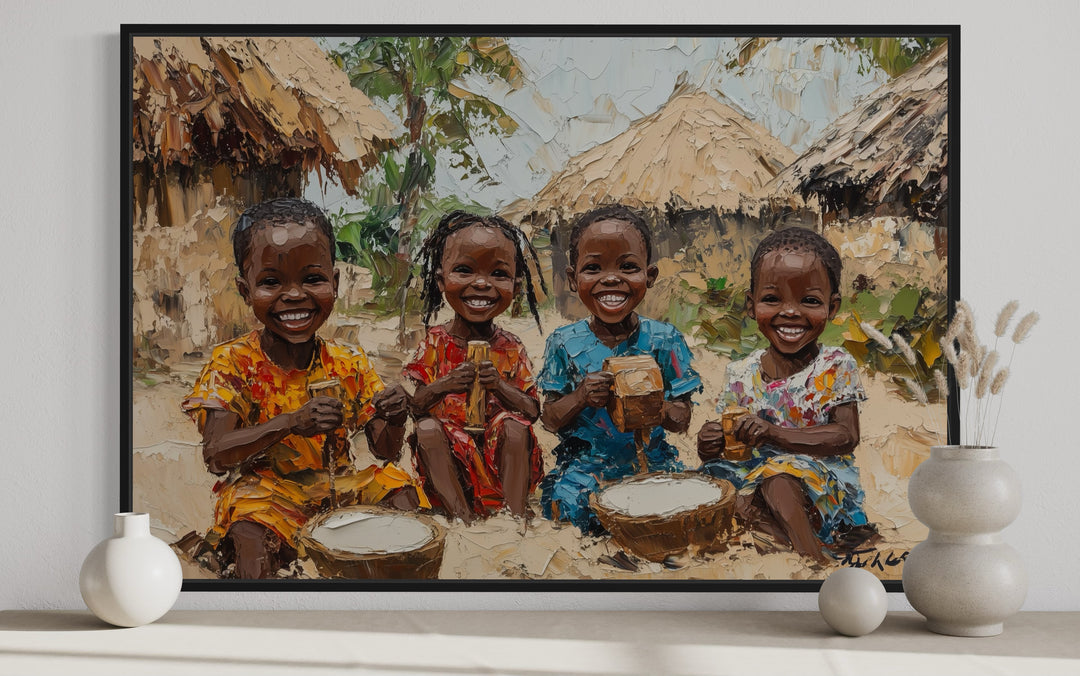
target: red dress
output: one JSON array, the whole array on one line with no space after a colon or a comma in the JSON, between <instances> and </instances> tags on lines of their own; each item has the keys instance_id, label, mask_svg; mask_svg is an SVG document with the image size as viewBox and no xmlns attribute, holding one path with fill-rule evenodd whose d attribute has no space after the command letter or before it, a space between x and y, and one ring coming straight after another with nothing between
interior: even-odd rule
<instances>
[{"instance_id":1,"label":"red dress","mask_svg":"<svg viewBox=\"0 0 1080 676\"><path fill-rule=\"evenodd\" d=\"M454 456L465 470L466 479L471 483L474 514L484 514L496 511L505 505L498 463L497 451L507 419L516 421L529 429L530 455L529 491L536 487L542 474L541 452L529 420L518 413L507 410L494 394L488 393L486 409L487 426L483 436L483 449L478 448L477 439L465 430L467 392L447 395L428 412L441 422ZM419 347L413 361L405 366L404 375L422 385L429 385L467 360L467 342L451 336L443 325L430 328L424 341ZM490 342L490 359L504 380L538 401L538 394L530 361L523 345L515 335L496 327ZM426 483L427 474L418 453L413 453L417 472ZM434 504L441 504L435 492L429 491L428 496Z\"/></svg>"}]
</instances>

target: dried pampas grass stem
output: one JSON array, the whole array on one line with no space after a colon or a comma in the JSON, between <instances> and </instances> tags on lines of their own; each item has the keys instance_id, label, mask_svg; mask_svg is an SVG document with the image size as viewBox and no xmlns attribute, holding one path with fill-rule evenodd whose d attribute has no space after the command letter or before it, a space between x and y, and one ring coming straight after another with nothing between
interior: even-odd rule
<instances>
[{"instance_id":1,"label":"dried pampas grass stem","mask_svg":"<svg viewBox=\"0 0 1080 676\"><path fill-rule=\"evenodd\" d=\"M993 444L1001 411L1005 386L1010 376L1016 346L1026 340L1039 320L1039 314L1033 311L1023 316L1016 324L1010 337L1013 344L1007 363L999 368L1002 358L997 349L997 340L1007 336L1020 307L1019 301L1008 301L998 313L993 328L993 346L989 347L978 339L974 312L966 301L959 300L945 335L940 342L945 361L954 368L955 385L961 390L967 390L967 394L961 402L962 426L960 444ZM939 392L947 394L949 385L943 373L936 371L933 376Z\"/></svg>"},{"instance_id":2,"label":"dried pampas grass stem","mask_svg":"<svg viewBox=\"0 0 1080 676\"><path fill-rule=\"evenodd\" d=\"M981 399L987 394L991 382L993 378L993 368L995 367L999 357L997 351L990 351L987 355L980 367L978 373L978 380L976 386L976 398Z\"/></svg>"},{"instance_id":3,"label":"dried pampas grass stem","mask_svg":"<svg viewBox=\"0 0 1080 676\"><path fill-rule=\"evenodd\" d=\"M955 339L951 339L947 336L944 336L939 342L942 352L948 363L955 368L959 368L959 351L956 346Z\"/></svg>"},{"instance_id":4,"label":"dried pampas grass stem","mask_svg":"<svg viewBox=\"0 0 1080 676\"><path fill-rule=\"evenodd\" d=\"M911 378L905 377L904 376L903 381L918 403L925 405L929 404L928 398L921 385L920 385Z\"/></svg>"},{"instance_id":5,"label":"dried pampas grass stem","mask_svg":"<svg viewBox=\"0 0 1080 676\"><path fill-rule=\"evenodd\" d=\"M1008 367L1006 367L997 372L990 385L990 394L995 395L1000 394L1009 376L1010 371Z\"/></svg>"},{"instance_id":6,"label":"dried pampas grass stem","mask_svg":"<svg viewBox=\"0 0 1080 676\"><path fill-rule=\"evenodd\" d=\"M1039 320L1040 317L1038 313L1033 311L1024 316L1017 325L1012 337L1013 344L1020 344L1027 338L1031 330Z\"/></svg>"},{"instance_id":7,"label":"dried pampas grass stem","mask_svg":"<svg viewBox=\"0 0 1080 676\"><path fill-rule=\"evenodd\" d=\"M877 329L867 322L861 322L860 327L865 334L879 344L883 349L888 350L893 348L893 343L890 339Z\"/></svg>"},{"instance_id":8,"label":"dried pampas grass stem","mask_svg":"<svg viewBox=\"0 0 1080 676\"><path fill-rule=\"evenodd\" d=\"M1008 329L1008 326L1019 307L1019 302L1014 299L1005 305L999 313L995 324L994 335L999 338L1004 336Z\"/></svg>"},{"instance_id":9,"label":"dried pampas grass stem","mask_svg":"<svg viewBox=\"0 0 1080 676\"><path fill-rule=\"evenodd\" d=\"M933 371L933 377L938 390L938 397L943 400L949 398L950 390L946 376L940 369Z\"/></svg>"},{"instance_id":10,"label":"dried pampas grass stem","mask_svg":"<svg viewBox=\"0 0 1080 676\"><path fill-rule=\"evenodd\" d=\"M892 339L897 349L908 363L912 366L916 366L917 362L917 358L915 353L908 342L899 334L893 334Z\"/></svg>"}]
</instances>

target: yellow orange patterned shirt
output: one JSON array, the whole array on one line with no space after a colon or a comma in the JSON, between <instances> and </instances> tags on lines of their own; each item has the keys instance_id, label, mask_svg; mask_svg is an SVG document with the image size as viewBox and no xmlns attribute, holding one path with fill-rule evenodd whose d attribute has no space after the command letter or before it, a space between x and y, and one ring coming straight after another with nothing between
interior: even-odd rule
<instances>
[{"instance_id":1,"label":"yellow orange patterned shirt","mask_svg":"<svg viewBox=\"0 0 1080 676\"><path fill-rule=\"evenodd\" d=\"M235 412L243 426L254 426L296 410L311 398L309 387L334 380L336 385L320 393L338 397L344 404L345 426L335 431L334 475L336 491L361 504L374 504L396 488L413 483L407 474L391 463L359 470L353 466L350 439L351 433L363 427L374 415L373 396L385 387L363 351L319 339L311 365L305 370L283 370L261 350L258 330L217 347L182 406L203 431L208 410ZM228 473L214 488L217 494L216 525L207 538L215 544L235 521L248 520L267 526L291 543L301 525L321 507L330 490L323 450L327 435L301 436L293 433Z\"/></svg>"}]
</instances>

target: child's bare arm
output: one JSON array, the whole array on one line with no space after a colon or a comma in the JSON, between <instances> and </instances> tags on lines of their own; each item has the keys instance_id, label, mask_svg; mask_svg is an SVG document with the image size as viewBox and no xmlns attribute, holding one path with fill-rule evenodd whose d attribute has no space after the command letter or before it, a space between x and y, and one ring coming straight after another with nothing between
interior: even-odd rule
<instances>
[{"instance_id":1,"label":"child's bare arm","mask_svg":"<svg viewBox=\"0 0 1080 676\"><path fill-rule=\"evenodd\" d=\"M444 377L435 380L430 384L418 386L413 395L411 405L413 415L417 417L423 417L448 394L461 393L467 392L475 379L476 365L472 362L466 361L456 367Z\"/></svg>"},{"instance_id":2,"label":"child's bare arm","mask_svg":"<svg viewBox=\"0 0 1080 676\"><path fill-rule=\"evenodd\" d=\"M395 385L377 393L374 397L375 415L364 427L371 453L381 460L396 461L400 458L405 431L404 424L408 415L409 405L408 397L401 385Z\"/></svg>"},{"instance_id":3,"label":"child's bare arm","mask_svg":"<svg viewBox=\"0 0 1080 676\"><path fill-rule=\"evenodd\" d=\"M540 420L546 429L555 432L569 425L584 408L589 407L601 408L606 406L610 397L614 375L608 372L601 371L588 374L579 386L569 394L563 395L550 394L546 397Z\"/></svg>"},{"instance_id":4,"label":"child's bare arm","mask_svg":"<svg viewBox=\"0 0 1080 676\"><path fill-rule=\"evenodd\" d=\"M494 393L507 409L520 414L533 423L540 415L540 406L538 401L502 378L492 362L488 361L479 362L477 373L480 384L486 389Z\"/></svg>"},{"instance_id":5,"label":"child's bare arm","mask_svg":"<svg viewBox=\"0 0 1080 676\"><path fill-rule=\"evenodd\" d=\"M858 446L860 435L858 405L854 402L837 406L831 409L828 424L804 428L781 428L750 414L736 421L733 431L735 438L742 442L754 445L769 443L794 453L823 457L850 453Z\"/></svg>"},{"instance_id":6,"label":"child's bare arm","mask_svg":"<svg viewBox=\"0 0 1080 676\"><path fill-rule=\"evenodd\" d=\"M691 395L687 394L668 401L664 402L662 413L662 420L661 425L665 430L678 433L685 433L689 427L692 411Z\"/></svg>"},{"instance_id":7,"label":"child's bare arm","mask_svg":"<svg viewBox=\"0 0 1080 676\"><path fill-rule=\"evenodd\" d=\"M241 418L231 411L217 410L208 410L203 432L203 457L210 473L221 475L281 441L290 434L305 436L331 432L343 424L342 403L336 399L328 397L315 397L296 411L280 415L264 423L251 426L241 426Z\"/></svg>"}]
</instances>

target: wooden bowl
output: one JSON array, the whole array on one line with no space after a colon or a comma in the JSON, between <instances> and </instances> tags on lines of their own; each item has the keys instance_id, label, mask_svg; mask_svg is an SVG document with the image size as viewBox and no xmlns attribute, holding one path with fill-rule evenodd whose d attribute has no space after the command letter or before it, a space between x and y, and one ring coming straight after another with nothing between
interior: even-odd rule
<instances>
[{"instance_id":1,"label":"wooden bowl","mask_svg":"<svg viewBox=\"0 0 1080 676\"><path fill-rule=\"evenodd\" d=\"M730 482L699 473L647 473L604 485L590 497L590 504L602 524L619 544L635 554L650 561L659 562L670 556L689 551L693 555L710 546L719 538L727 538L732 528L736 491Z\"/></svg>"},{"instance_id":2,"label":"wooden bowl","mask_svg":"<svg viewBox=\"0 0 1080 676\"><path fill-rule=\"evenodd\" d=\"M299 544L302 553L312 560L323 577L357 579L436 579L441 566L445 544L445 528L428 516L369 506L350 506L317 515L307 522L301 530Z\"/></svg>"}]
</instances>

